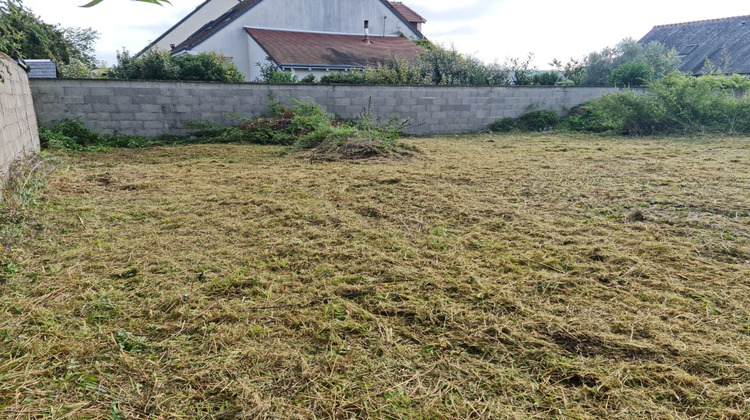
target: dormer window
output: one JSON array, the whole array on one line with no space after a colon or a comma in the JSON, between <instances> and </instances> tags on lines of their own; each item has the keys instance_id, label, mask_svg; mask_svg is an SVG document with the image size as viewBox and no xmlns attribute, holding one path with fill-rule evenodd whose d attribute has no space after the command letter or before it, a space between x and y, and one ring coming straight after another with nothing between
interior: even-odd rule
<instances>
[{"instance_id":1,"label":"dormer window","mask_svg":"<svg viewBox=\"0 0 750 420\"><path fill-rule=\"evenodd\" d=\"M689 44L691 45L687 45L681 49L678 53L678 56L686 56L688 55L697 48L698 44Z\"/></svg>"}]
</instances>

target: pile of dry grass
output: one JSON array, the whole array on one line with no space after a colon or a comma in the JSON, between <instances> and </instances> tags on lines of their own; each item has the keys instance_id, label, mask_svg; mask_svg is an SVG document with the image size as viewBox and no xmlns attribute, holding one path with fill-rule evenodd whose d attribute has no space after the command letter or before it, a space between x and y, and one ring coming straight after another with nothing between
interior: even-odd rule
<instances>
[{"instance_id":1,"label":"pile of dry grass","mask_svg":"<svg viewBox=\"0 0 750 420\"><path fill-rule=\"evenodd\" d=\"M277 154L278 148L241 145L209 145L64 155L24 240L11 257L18 268L0 283L0 417L264 418L745 418L750 409L750 212L750 145L744 140L609 140L557 137L487 137L408 140L425 152L420 159L316 163Z\"/></svg>"},{"instance_id":2,"label":"pile of dry grass","mask_svg":"<svg viewBox=\"0 0 750 420\"><path fill-rule=\"evenodd\" d=\"M350 138L340 141L330 141L324 142L312 149L301 151L300 156L307 158L313 161L356 161L364 159L381 158L387 159L392 158L397 159L413 157L419 153L419 149L413 146L410 146L399 141L392 145L384 146L383 141L369 138Z\"/></svg>"}]
</instances>

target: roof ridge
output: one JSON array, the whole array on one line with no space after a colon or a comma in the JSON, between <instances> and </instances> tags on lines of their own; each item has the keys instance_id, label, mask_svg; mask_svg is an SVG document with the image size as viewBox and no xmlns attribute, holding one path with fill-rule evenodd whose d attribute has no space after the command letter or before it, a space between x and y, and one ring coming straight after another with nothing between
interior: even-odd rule
<instances>
[{"instance_id":1,"label":"roof ridge","mask_svg":"<svg viewBox=\"0 0 750 420\"><path fill-rule=\"evenodd\" d=\"M163 33L148 45L136 54L137 57L144 53L155 45L164 38L167 34L171 32L188 19L209 3L212 0L205 0L200 4L192 11Z\"/></svg>"},{"instance_id":2,"label":"roof ridge","mask_svg":"<svg viewBox=\"0 0 750 420\"><path fill-rule=\"evenodd\" d=\"M750 18L750 15L740 15L738 16L719 18L702 20L692 21L677 23L669 24L657 25L653 27L654 29L659 28L674 27L686 25L691 24L716 23L717 22L728 21L741 18Z\"/></svg>"}]
</instances>

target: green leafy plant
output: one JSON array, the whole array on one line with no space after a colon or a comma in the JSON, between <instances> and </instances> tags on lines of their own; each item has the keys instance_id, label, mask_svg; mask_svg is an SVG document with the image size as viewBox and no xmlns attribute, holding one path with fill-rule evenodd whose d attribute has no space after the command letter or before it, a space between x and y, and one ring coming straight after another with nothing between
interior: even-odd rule
<instances>
[{"instance_id":1,"label":"green leafy plant","mask_svg":"<svg viewBox=\"0 0 750 420\"><path fill-rule=\"evenodd\" d=\"M92 72L96 65L96 61L94 53L94 44L99 37L99 33L90 28L67 28L57 25L52 25L44 22L19 0L0 0L0 52L15 58L44 58L53 60L58 66L59 74L65 77L91 77Z\"/></svg>"},{"instance_id":2,"label":"green leafy plant","mask_svg":"<svg viewBox=\"0 0 750 420\"><path fill-rule=\"evenodd\" d=\"M535 74L531 77L530 84L538 86L553 86L558 84L562 79L561 75L555 72L546 72Z\"/></svg>"},{"instance_id":3,"label":"green leafy plant","mask_svg":"<svg viewBox=\"0 0 750 420\"><path fill-rule=\"evenodd\" d=\"M602 85L612 84L608 78L614 70L628 63L635 63L642 62L646 65L637 65L624 68L617 77L625 77L627 73L637 72L636 77L644 76L644 67L650 67L650 80L658 80L670 73L677 70L680 62L675 49L670 49L658 42L651 42L647 44L642 44L630 38L626 38L614 47L609 47L590 53L584 60L585 70L581 79L581 85Z\"/></svg>"},{"instance_id":4,"label":"green leafy plant","mask_svg":"<svg viewBox=\"0 0 750 420\"><path fill-rule=\"evenodd\" d=\"M660 80L651 83L645 93L641 94L629 90L611 94L590 102L583 107L574 108L564 121L563 126L570 130L598 132L609 131L623 135L640 136L661 134L732 133L750 134L750 80L742 76L705 75L700 77L675 72Z\"/></svg>"},{"instance_id":5,"label":"green leafy plant","mask_svg":"<svg viewBox=\"0 0 750 420\"><path fill-rule=\"evenodd\" d=\"M509 117L505 117L492 123L489 127L490 131L495 132L502 132L502 133L515 131L518 127L517 120L516 118Z\"/></svg>"},{"instance_id":6,"label":"green leafy plant","mask_svg":"<svg viewBox=\"0 0 750 420\"><path fill-rule=\"evenodd\" d=\"M196 54L185 54L173 57L169 52L155 48L147 51L139 57L131 56L127 50L117 53L117 63L109 69L107 77L111 79L128 80L177 80L231 82L245 82L245 78L233 62L226 60L219 52L204 52Z\"/></svg>"},{"instance_id":7,"label":"green leafy plant","mask_svg":"<svg viewBox=\"0 0 750 420\"><path fill-rule=\"evenodd\" d=\"M614 69L607 77L608 85L620 87L639 86L645 86L654 79L654 69L644 61L640 60L625 63Z\"/></svg>"},{"instance_id":8,"label":"green leafy plant","mask_svg":"<svg viewBox=\"0 0 750 420\"><path fill-rule=\"evenodd\" d=\"M560 121L556 111L549 110L533 110L522 115L518 118L513 118L507 117L496 121L490 125L489 129L493 132L530 131L547 131L555 128Z\"/></svg>"}]
</instances>

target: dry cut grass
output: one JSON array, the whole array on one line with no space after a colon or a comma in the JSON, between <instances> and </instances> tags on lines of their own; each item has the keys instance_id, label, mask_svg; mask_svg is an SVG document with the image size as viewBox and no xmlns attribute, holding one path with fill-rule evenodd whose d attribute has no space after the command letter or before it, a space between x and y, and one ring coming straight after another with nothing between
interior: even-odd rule
<instances>
[{"instance_id":1,"label":"dry cut grass","mask_svg":"<svg viewBox=\"0 0 750 420\"><path fill-rule=\"evenodd\" d=\"M240 145L208 145L62 154L41 201L24 222L24 237L4 247L0 275L0 418L277 418L281 419L352 418L500 418L747 419L750 414L750 142L746 139L664 139L638 140L556 136L479 136L408 140L422 152L410 158L348 162L316 162L278 153L278 148Z\"/></svg>"}]
</instances>

